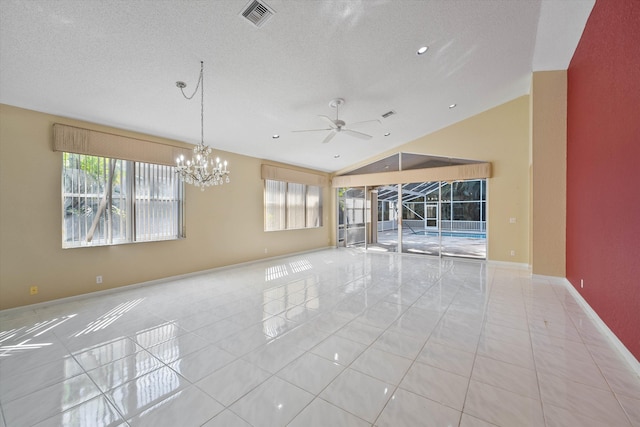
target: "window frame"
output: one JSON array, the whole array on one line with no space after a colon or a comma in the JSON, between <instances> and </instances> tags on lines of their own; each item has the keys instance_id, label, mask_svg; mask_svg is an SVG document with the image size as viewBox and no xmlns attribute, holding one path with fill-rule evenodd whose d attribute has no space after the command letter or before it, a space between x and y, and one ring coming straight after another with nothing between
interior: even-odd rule
<instances>
[{"instance_id":1,"label":"window frame","mask_svg":"<svg viewBox=\"0 0 640 427\"><path fill-rule=\"evenodd\" d=\"M62 222L61 243L63 249L72 249L93 247L116 246L126 244L179 240L185 238L185 219L184 210L186 193L184 184L177 175L175 167L170 165L105 157L102 156L69 152L62 152L61 191L61 206ZM98 189L97 199L104 198L107 206L100 209L98 220L94 215L90 221L96 223L95 228L100 225L106 235L95 240L93 234L88 242L86 235L89 230L85 221L83 234L81 225L77 237L67 240L68 202L70 197L86 204L87 198L86 175L84 187L77 192L72 186L71 191L67 191L68 170L76 170L78 178L82 169L87 176L87 170L79 167L83 160L93 158L104 166L113 164L113 171L119 165L120 180L118 184L121 204L116 209L124 210L124 218L118 213L125 230L114 237L113 218L102 218L107 211L113 213L114 190L117 184L108 176L112 172L94 178ZM143 204L153 205L160 202L161 208L151 209L154 220L157 214L170 224L164 226L164 233L157 230L151 234L139 230L139 219L143 214ZM141 166L154 171L153 176L141 177ZM68 156L78 156L76 160L78 167L69 167L67 163L69 160ZM141 191L150 188L154 189L145 194ZM146 179L146 185L141 186L141 179ZM169 194L165 193L167 182L169 186ZM172 212L168 215L164 212L167 208ZM70 206L75 206L73 199ZM163 193L161 186L165 186ZM111 186L107 185L111 180Z\"/></svg>"},{"instance_id":2,"label":"window frame","mask_svg":"<svg viewBox=\"0 0 640 427\"><path fill-rule=\"evenodd\" d=\"M276 180L265 178L264 183L263 211L264 217L264 232L271 232L320 228L323 227L323 187L299 183ZM281 191L280 195L269 192L277 187ZM278 216L279 220L269 220L274 214Z\"/></svg>"}]
</instances>

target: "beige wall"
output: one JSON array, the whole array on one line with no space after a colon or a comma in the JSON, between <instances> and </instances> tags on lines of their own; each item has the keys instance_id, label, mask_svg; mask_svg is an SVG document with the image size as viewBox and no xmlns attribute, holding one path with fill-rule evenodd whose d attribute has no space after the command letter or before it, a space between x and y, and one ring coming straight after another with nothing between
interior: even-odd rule
<instances>
[{"instance_id":1,"label":"beige wall","mask_svg":"<svg viewBox=\"0 0 640 427\"><path fill-rule=\"evenodd\" d=\"M398 152L416 153L487 161L492 163L492 178L488 179L489 208L488 213L488 260L522 263L529 264L529 96L523 96L434 133L400 146L353 166L350 170ZM515 223L510 223L510 218L515 218ZM511 257L511 251L515 251L515 255Z\"/></svg>"},{"instance_id":2,"label":"beige wall","mask_svg":"<svg viewBox=\"0 0 640 427\"><path fill-rule=\"evenodd\" d=\"M335 192L326 187L324 194L323 228L266 233L263 229L263 182L260 178L261 163L278 164L231 153L221 153L232 165L232 185L208 189L204 192L187 185L186 222L186 240L61 250L61 154L51 150L52 124L57 122L162 142L175 142L7 106L0 104L0 309L46 301L248 261L335 245ZM564 183L566 147L561 137L566 119L566 85L566 71L533 74L532 96L524 96L352 166L353 169L399 151L482 160L492 162L492 177L488 181L489 200L488 221L488 260L533 264L534 273L564 277L565 187ZM15 159L27 159L36 172L25 171L24 163ZM29 296L29 286L39 286L39 295ZM103 285L95 285L95 275L103 275Z\"/></svg>"},{"instance_id":3,"label":"beige wall","mask_svg":"<svg viewBox=\"0 0 640 427\"><path fill-rule=\"evenodd\" d=\"M531 104L531 149L532 185L531 198L536 202L532 204L531 244L532 248L531 258L532 272L536 274L565 277L566 273L566 169L567 75L566 71L535 72L532 77Z\"/></svg>"},{"instance_id":4,"label":"beige wall","mask_svg":"<svg viewBox=\"0 0 640 427\"><path fill-rule=\"evenodd\" d=\"M325 247L334 241L333 204L332 191L327 187L323 194L325 204L323 215L324 226L317 229L284 231L267 233L263 231L263 184L260 173L262 163L276 164L254 158L227 153L220 153L230 162L232 183L221 187L213 187L203 191L187 185L186 200L186 238L181 240L102 247L61 249L61 153L52 152L52 124L56 122L162 142L166 140L7 106L0 104L0 309L8 308L46 301L268 257ZM29 286L39 286L39 295L29 296ZM94 278L103 275L103 285L97 285Z\"/></svg>"}]
</instances>

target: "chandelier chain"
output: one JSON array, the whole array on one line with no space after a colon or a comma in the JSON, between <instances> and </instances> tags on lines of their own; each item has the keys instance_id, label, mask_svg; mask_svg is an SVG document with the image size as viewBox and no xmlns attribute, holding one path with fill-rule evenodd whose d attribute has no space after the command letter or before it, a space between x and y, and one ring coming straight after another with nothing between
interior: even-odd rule
<instances>
[{"instance_id":1,"label":"chandelier chain","mask_svg":"<svg viewBox=\"0 0 640 427\"><path fill-rule=\"evenodd\" d=\"M203 65L203 61L201 61L201 68L198 81L193 93L189 96L185 94L184 89L187 86L178 85L184 98L188 100L192 99L198 91L199 88L201 88L200 92L201 94L201 143L204 144L204 131L203 133L204 125L204 88Z\"/></svg>"},{"instance_id":2,"label":"chandelier chain","mask_svg":"<svg viewBox=\"0 0 640 427\"><path fill-rule=\"evenodd\" d=\"M204 84L203 61L201 61L201 68L198 82L192 96L188 96L183 92L186 85L183 81L175 83L180 89L184 98L191 100L195 95L199 88L201 93L201 142L193 149L194 156L191 160L185 159L183 155L176 159L177 165L177 172L185 182L200 187L202 191L206 186L215 185L222 185L230 182L229 176L228 163L217 158L213 161L210 157L212 151L210 147L204 145Z\"/></svg>"},{"instance_id":3,"label":"chandelier chain","mask_svg":"<svg viewBox=\"0 0 640 427\"><path fill-rule=\"evenodd\" d=\"M199 76L199 79L193 93L189 96L186 95L184 91L184 87L186 87L186 84L183 86L179 84L184 82L177 82L177 85L180 89L184 98L188 100L190 100L194 97L198 90L200 86L203 79L203 61L201 61L201 68Z\"/></svg>"}]
</instances>

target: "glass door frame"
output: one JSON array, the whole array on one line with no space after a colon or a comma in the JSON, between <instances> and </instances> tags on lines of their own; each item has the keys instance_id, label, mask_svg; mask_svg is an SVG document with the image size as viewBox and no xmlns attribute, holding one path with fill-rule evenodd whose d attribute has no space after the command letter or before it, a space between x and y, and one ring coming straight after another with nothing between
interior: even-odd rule
<instances>
[{"instance_id":1,"label":"glass door frame","mask_svg":"<svg viewBox=\"0 0 640 427\"><path fill-rule=\"evenodd\" d=\"M361 244L364 244L366 250L367 242L367 198L366 187L351 187L347 188L337 188L336 191L336 226L336 247L356 247ZM356 234L356 241L349 244L350 236L350 230L362 230L363 240L360 241ZM354 190L357 191L362 191L363 197L349 197L349 192ZM362 206L355 206L360 204L351 201L362 200ZM360 219L360 213L362 217L362 222L355 222L355 219Z\"/></svg>"},{"instance_id":2,"label":"glass door frame","mask_svg":"<svg viewBox=\"0 0 640 427\"><path fill-rule=\"evenodd\" d=\"M437 202L429 201L431 202L425 202L425 210L424 208L425 215L425 230L430 230L435 231L440 230L440 224L439 217L440 205L439 201ZM430 216L429 213L431 209L435 209L435 217ZM429 225L430 221L435 221L435 225Z\"/></svg>"},{"instance_id":3,"label":"glass door frame","mask_svg":"<svg viewBox=\"0 0 640 427\"><path fill-rule=\"evenodd\" d=\"M358 247L367 249L376 249L388 252L409 253L415 252L437 257L450 256L460 256L465 257L467 255L453 255L443 250L450 238L445 217L442 210L445 204L461 203L453 200L453 193L444 194L452 200L443 201L443 185L448 183L451 187L448 191L452 192L454 183L474 180L460 181L433 181L438 184L437 201L424 199L424 237L427 238L427 232L431 232L432 242L425 242L427 246L423 248L419 240L420 236L402 236L405 228L410 229L409 224L403 224L404 219L403 192L403 184L395 184L386 186L386 195L393 194L392 186L397 194L397 199L393 201L386 198L381 206L378 196L380 185L342 188L336 188L336 226L336 247ZM396 211L395 216L397 230L393 230L390 235L397 234L397 242L390 242L394 247L385 242L385 238L378 235L379 207L394 203ZM479 179L481 183L481 193L479 197L481 215L480 219L484 222L484 260L488 259L488 206L489 202L488 191L489 184L486 179ZM358 209L357 221L364 221L359 222L353 231L357 233L354 241L349 235L350 229L354 227L347 224L355 213L348 213L347 200L349 190L355 190L359 192L357 199L363 201L353 205L352 209ZM385 216L383 212L381 220L385 222ZM433 249L437 239L437 251ZM434 221L436 226L427 226ZM428 215L434 213L435 207L435 217ZM345 223L341 225L341 216ZM454 221L452 216L448 222ZM418 235L423 233L416 231ZM391 236L387 235L386 240Z\"/></svg>"}]
</instances>

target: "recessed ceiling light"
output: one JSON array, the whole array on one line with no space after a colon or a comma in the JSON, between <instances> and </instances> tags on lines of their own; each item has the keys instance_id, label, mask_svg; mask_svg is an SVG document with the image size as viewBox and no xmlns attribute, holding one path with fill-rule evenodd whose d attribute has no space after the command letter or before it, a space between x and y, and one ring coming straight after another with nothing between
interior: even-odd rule
<instances>
[{"instance_id":1,"label":"recessed ceiling light","mask_svg":"<svg viewBox=\"0 0 640 427\"><path fill-rule=\"evenodd\" d=\"M280 137L280 135L276 134L272 135L272 138L275 139L279 139Z\"/></svg>"},{"instance_id":2,"label":"recessed ceiling light","mask_svg":"<svg viewBox=\"0 0 640 427\"><path fill-rule=\"evenodd\" d=\"M340 154L336 154L333 156L335 159L340 158Z\"/></svg>"},{"instance_id":3,"label":"recessed ceiling light","mask_svg":"<svg viewBox=\"0 0 640 427\"><path fill-rule=\"evenodd\" d=\"M384 135L386 138L386 136L390 136L390 132L386 132Z\"/></svg>"},{"instance_id":4,"label":"recessed ceiling light","mask_svg":"<svg viewBox=\"0 0 640 427\"><path fill-rule=\"evenodd\" d=\"M456 108L457 104L453 103L454 104L450 104L448 108L451 109Z\"/></svg>"},{"instance_id":5,"label":"recessed ceiling light","mask_svg":"<svg viewBox=\"0 0 640 427\"><path fill-rule=\"evenodd\" d=\"M416 53L418 55L422 55L428 51L428 46L423 46L419 48Z\"/></svg>"}]
</instances>

